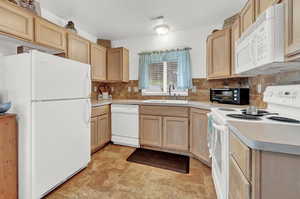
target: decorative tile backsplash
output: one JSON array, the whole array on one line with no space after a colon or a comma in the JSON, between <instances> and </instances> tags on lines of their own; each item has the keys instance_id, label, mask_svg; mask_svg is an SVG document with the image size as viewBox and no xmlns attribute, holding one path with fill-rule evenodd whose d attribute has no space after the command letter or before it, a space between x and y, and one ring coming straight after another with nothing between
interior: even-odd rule
<instances>
[{"instance_id":1,"label":"decorative tile backsplash","mask_svg":"<svg viewBox=\"0 0 300 199\"><path fill-rule=\"evenodd\" d=\"M220 80L195 79L193 79L193 84L196 88L196 92L192 92L193 89L189 91L189 96L185 97L179 97L176 99L199 101L209 101L209 92L210 88L241 87L250 87L250 103L261 108L265 108L267 106L263 101L263 92L267 86L276 85L296 84L300 84L300 70L295 72L288 72L272 75L262 75L255 77L243 78L239 78ZM174 99L174 97L162 96L142 96L140 91L138 91L138 80L132 80L127 83L112 83L106 84L112 89L112 93L113 99L140 99L144 100L147 99ZM92 97L96 99L97 93L93 92ZM101 83L93 83L93 87L97 86ZM259 90L261 91L259 94Z\"/></svg>"}]
</instances>

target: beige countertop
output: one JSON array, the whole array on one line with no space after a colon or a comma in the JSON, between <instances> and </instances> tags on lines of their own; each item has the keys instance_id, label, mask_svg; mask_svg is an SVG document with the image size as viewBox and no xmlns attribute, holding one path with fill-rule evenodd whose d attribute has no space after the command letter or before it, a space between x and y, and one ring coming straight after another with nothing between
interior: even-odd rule
<instances>
[{"instance_id":1,"label":"beige countertop","mask_svg":"<svg viewBox=\"0 0 300 199\"><path fill-rule=\"evenodd\" d=\"M276 123L267 123L251 122L229 121L228 123L230 130L231 128L231 133L235 134L238 137L249 147L253 149L267 151L300 155L300 125L295 125Z\"/></svg>"},{"instance_id":2,"label":"beige countertop","mask_svg":"<svg viewBox=\"0 0 300 199\"><path fill-rule=\"evenodd\" d=\"M114 100L92 100L92 106L94 107L112 104L118 104L137 105L147 105L166 106L179 106L197 108L211 110L209 109L219 107L244 108L248 106L231 105L225 104L212 103L208 102L192 101L186 101L186 103L179 103L171 102L173 103L163 102L150 102L146 100L121 100L115 99L117 100L112 99ZM171 100L170 100L168 101L173 101ZM183 101L181 100L180 100L178 101Z\"/></svg>"}]
</instances>

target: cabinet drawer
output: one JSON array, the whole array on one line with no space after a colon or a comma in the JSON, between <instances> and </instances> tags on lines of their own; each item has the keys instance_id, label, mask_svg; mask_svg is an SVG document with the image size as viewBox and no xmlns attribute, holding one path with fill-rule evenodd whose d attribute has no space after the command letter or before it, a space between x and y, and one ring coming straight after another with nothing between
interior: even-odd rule
<instances>
[{"instance_id":1,"label":"cabinet drawer","mask_svg":"<svg viewBox=\"0 0 300 199\"><path fill-rule=\"evenodd\" d=\"M250 199L251 184L250 186L250 184L245 177L239 167L235 161L232 157L230 157L229 166L229 199Z\"/></svg>"},{"instance_id":2,"label":"cabinet drawer","mask_svg":"<svg viewBox=\"0 0 300 199\"><path fill-rule=\"evenodd\" d=\"M251 156L251 152L249 148L245 145L236 137L231 133L230 136L230 153L231 155L234 159L245 176L250 182L251 179Z\"/></svg>"},{"instance_id":3,"label":"cabinet drawer","mask_svg":"<svg viewBox=\"0 0 300 199\"><path fill-rule=\"evenodd\" d=\"M141 106L140 109L140 113L146 115L155 115L164 116L181 117L188 117L188 108L184 107L178 107L160 106Z\"/></svg>"},{"instance_id":4,"label":"cabinet drawer","mask_svg":"<svg viewBox=\"0 0 300 199\"><path fill-rule=\"evenodd\" d=\"M11 4L4 1L0 1L0 32L3 32L9 34L13 36L32 41L33 39L33 15L23 9Z\"/></svg>"},{"instance_id":5,"label":"cabinet drawer","mask_svg":"<svg viewBox=\"0 0 300 199\"><path fill-rule=\"evenodd\" d=\"M103 105L105 106L101 106L92 108L92 117L94 117L102 115L109 113L109 105Z\"/></svg>"}]
</instances>

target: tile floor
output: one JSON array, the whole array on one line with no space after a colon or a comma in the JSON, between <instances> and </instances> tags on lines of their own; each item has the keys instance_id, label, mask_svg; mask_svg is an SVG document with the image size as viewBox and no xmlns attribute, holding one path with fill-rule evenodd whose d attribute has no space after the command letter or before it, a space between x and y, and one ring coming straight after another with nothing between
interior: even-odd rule
<instances>
[{"instance_id":1,"label":"tile floor","mask_svg":"<svg viewBox=\"0 0 300 199\"><path fill-rule=\"evenodd\" d=\"M170 171L151 167L128 162L126 160L129 155L134 151L134 148L113 145L109 145L92 156L92 161L87 168L67 182L45 198L48 199L216 199L216 196L212 180L210 168L204 165L197 160L191 159L190 167L190 174L182 174Z\"/></svg>"}]
</instances>

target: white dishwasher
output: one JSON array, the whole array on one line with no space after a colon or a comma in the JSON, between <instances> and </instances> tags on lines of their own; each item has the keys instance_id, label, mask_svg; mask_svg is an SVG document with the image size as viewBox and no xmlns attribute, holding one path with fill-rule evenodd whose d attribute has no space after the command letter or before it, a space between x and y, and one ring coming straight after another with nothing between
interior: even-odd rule
<instances>
[{"instance_id":1,"label":"white dishwasher","mask_svg":"<svg viewBox=\"0 0 300 199\"><path fill-rule=\"evenodd\" d=\"M140 147L139 138L139 106L137 105L122 105L114 104L111 106L112 118L112 141L115 145L116 144L135 147Z\"/></svg>"}]
</instances>

